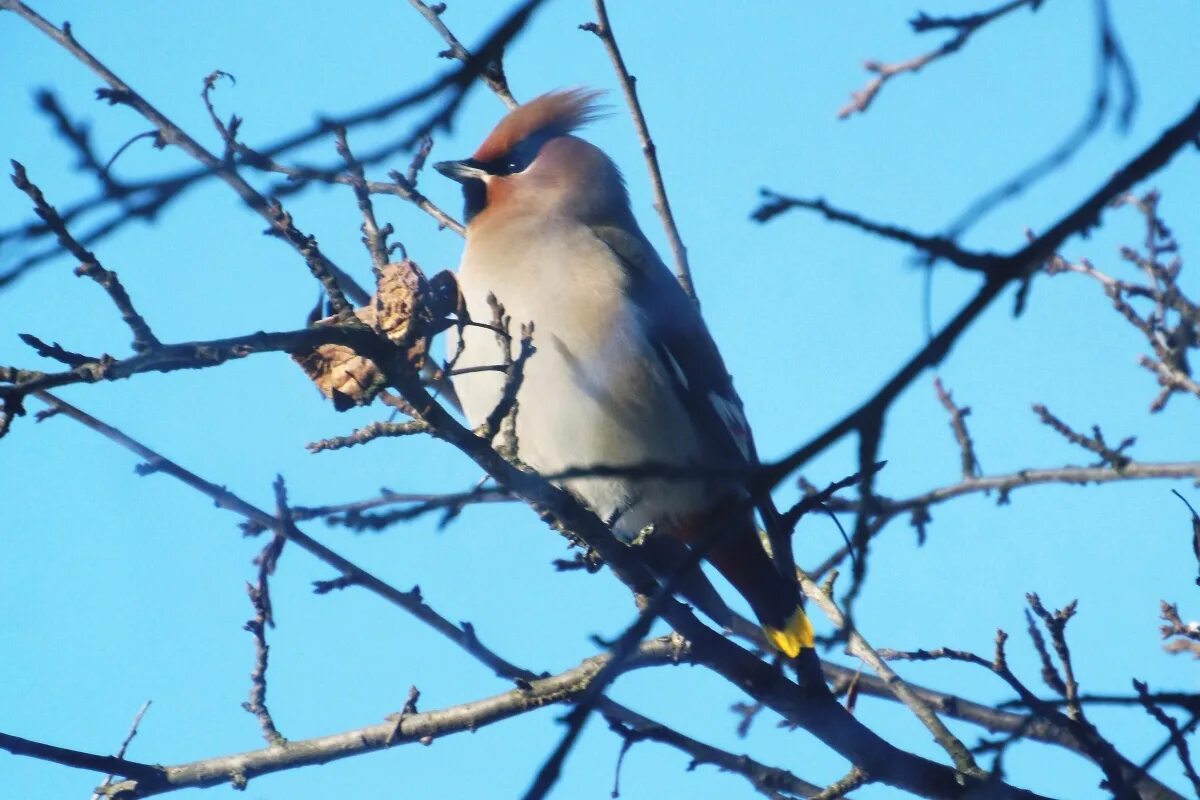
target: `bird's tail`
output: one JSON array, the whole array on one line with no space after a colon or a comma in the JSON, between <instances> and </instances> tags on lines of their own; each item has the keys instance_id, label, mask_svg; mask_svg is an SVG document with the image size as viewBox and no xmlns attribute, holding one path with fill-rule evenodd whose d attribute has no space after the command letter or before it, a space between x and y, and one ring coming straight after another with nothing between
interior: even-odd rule
<instances>
[{"instance_id":1,"label":"bird's tail","mask_svg":"<svg viewBox=\"0 0 1200 800\"><path fill-rule=\"evenodd\" d=\"M783 628L777 628L763 622L763 632L769 642L779 651L790 658L796 658L803 648L814 648L814 635L812 627L804 610L797 606L785 622Z\"/></svg>"},{"instance_id":2,"label":"bird's tail","mask_svg":"<svg viewBox=\"0 0 1200 800\"><path fill-rule=\"evenodd\" d=\"M759 506L765 527L774 566L783 579L789 596L799 599L799 585L794 564L790 531L785 528L782 518L768 493ZM765 636L776 648L794 658L801 648L813 648L814 642L812 627L802 607L798 605L788 618L781 630L765 624L763 628Z\"/></svg>"},{"instance_id":3,"label":"bird's tail","mask_svg":"<svg viewBox=\"0 0 1200 800\"><path fill-rule=\"evenodd\" d=\"M716 540L709 542L703 526L682 526L672 532L692 546L708 546L706 557L749 603L762 628L767 641L780 652L790 658L796 658L802 649L814 647L813 629L799 601L799 595L794 583L787 581L776 568L762 545L752 519L748 514L744 519L733 522L736 528L718 534ZM728 523L728 519L718 521Z\"/></svg>"}]
</instances>

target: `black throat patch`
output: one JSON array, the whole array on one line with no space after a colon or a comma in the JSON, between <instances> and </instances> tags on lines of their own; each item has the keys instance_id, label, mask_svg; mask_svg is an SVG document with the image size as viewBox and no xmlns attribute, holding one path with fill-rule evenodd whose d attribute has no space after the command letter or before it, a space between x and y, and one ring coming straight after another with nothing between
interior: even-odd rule
<instances>
[{"instance_id":1,"label":"black throat patch","mask_svg":"<svg viewBox=\"0 0 1200 800\"><path fill-rule=\"evenodd\" d=\"M486 207L486 185L481 179L469 179L463 182L464 208L464 223L470 223L473 217Z\"/></svg>"}]
</instances>

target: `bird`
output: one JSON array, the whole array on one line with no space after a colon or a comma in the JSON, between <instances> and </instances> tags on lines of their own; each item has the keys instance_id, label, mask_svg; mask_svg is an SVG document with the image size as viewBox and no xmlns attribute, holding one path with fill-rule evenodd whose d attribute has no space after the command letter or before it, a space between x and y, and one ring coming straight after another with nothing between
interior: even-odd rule
<instances>
[{"instance_id":1,"label":"bird","mask_svg":"<svg viewBox=\"0 0 1200 800\"><path fill-rule=\"evenodd\" d=\"M637 224L619 167L600 149L573 133L602 115L598 92L579 88L548 92L504 115L470 158L434 164L435 170L461 184L464 200L465 246L456 275L466 313L473 322L490 322L496 302L514 322L531 323L535 354L527 359L516 397L515 441L519 460L557 483L594 511L625 542L637 542L661 581L691 545L704 549L704 557L747 600L771 646L791 659L813 644L813 631L801 604L795 581L778 570L761 542L745 480L731 477L758 464L750 427L728 371L699 311ZM461 325L449 332L446 352L453 358L452 381L469 424L479 427L496 408L505 386L504 351L488 325ZM728 626L728 608L697 568L679 592L719 623ZM674 478L638 466L665 465L679 472ZM598 465L608 468L603 474L577 474ZM577 475L553 479L573 469Z\"/></svg>"}]
</instances>

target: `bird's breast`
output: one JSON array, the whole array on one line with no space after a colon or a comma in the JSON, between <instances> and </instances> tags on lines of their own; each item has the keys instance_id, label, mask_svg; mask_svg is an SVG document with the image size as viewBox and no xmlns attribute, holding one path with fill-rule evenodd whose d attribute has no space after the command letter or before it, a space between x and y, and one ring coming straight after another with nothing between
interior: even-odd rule
<instances>
[{"instance_id":1,"label":"bird's breast","mask_svg":"<svg viewBox=\"0 0 1200 800\"><path fill-rule=\"evenodd\" d=\"M549 477L574 468L669 463L684 466L700 460L698 437L646 336L642 312L627 298L625 270L606 247L584 227L528 238L524 245L484 246L470 241L457 277L472 321L491 324L494 316L487 299L492 293L510 319L513 355L522 323L532 323L535 354L528 360L518 398L516 429L520 459ZM563 482L606 519L638 506L621 527L638 527L665 513L691 509L700 499L700 488L681 481L651 481L636 477L608 476ZM493 331L473 326L465 328L459 353L458 336L451 334L446 357L456 358L453 381L471 425L479 426L495 407L503 389L505 374L485 368L502 364L505 355Z\"/></svg>"}]
</instances>

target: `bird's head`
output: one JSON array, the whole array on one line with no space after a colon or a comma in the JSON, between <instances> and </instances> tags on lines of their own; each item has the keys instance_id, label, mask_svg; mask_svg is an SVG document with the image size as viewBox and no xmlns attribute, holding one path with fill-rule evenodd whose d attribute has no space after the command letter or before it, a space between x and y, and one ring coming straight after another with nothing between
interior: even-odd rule
<instances>
[{"instance_id":1,"label":"bird's head","mask_svg":"<svg viewBox=\"0 0 1200 800\"><path fill-rule=\"evenodd\" d=\"M597 147L570 134L601 114L594 102L600 93L581 89L549 92L511 111L496 126L470 158L436 163L433 168L463 185L468 233L476 226L531 215L568 217L592 224L614 221L628 215L628 198L621 175L611 160Z\"/></svg>"}]
</instances>

